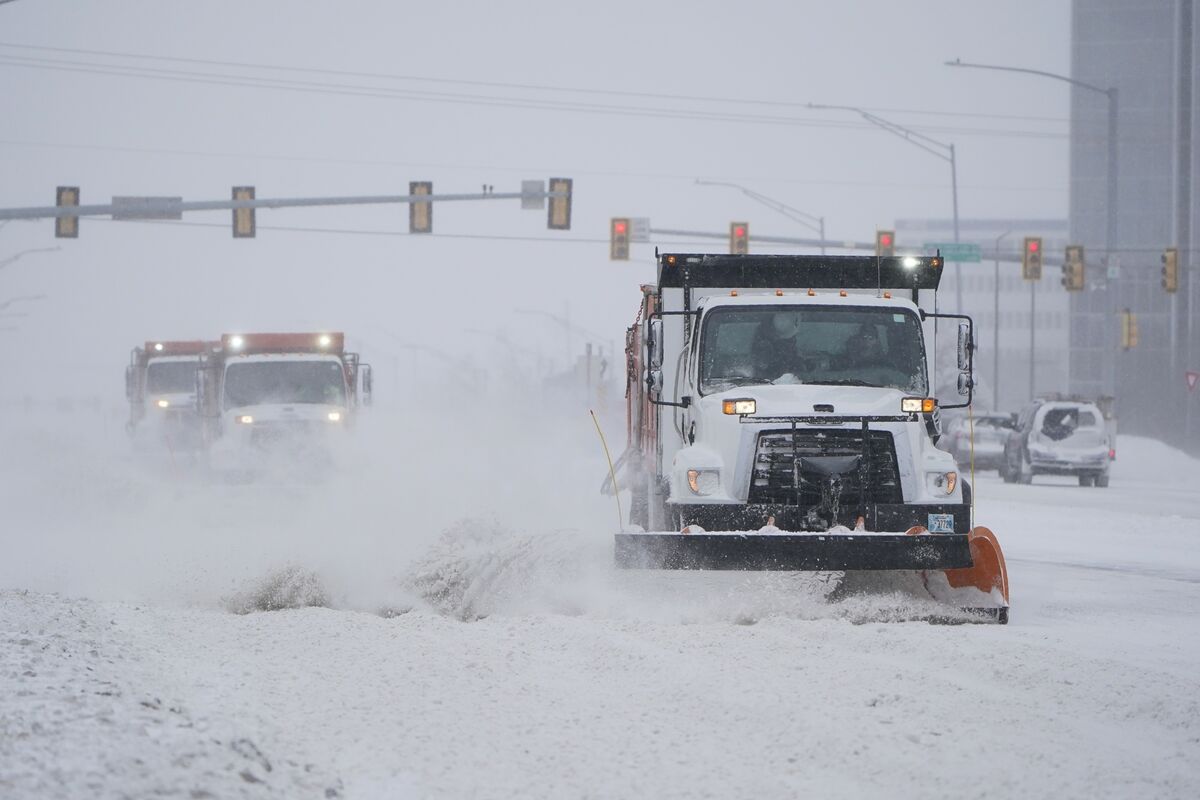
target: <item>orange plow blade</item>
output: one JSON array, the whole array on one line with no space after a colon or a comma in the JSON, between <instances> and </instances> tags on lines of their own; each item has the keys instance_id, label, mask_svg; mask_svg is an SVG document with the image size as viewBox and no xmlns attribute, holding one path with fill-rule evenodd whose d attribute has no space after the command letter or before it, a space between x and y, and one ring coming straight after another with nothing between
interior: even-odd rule
<instances>
[{"instance_id":1,"label":"orange plow blade","mask_svg":"<svg viewBox=\"0 0 1200 800\"><path fill-rule=\"evenodd\" d=\"M950 586L957 588L973 588L990 595L996 590L1002 596L1006 612L1009 601L1009 583L1004 556L995 534L988 528L980 526L972 529L968 536L968 541L973 563L971 567L945 570L944 573Z\"/></svg>"}]
</instances>

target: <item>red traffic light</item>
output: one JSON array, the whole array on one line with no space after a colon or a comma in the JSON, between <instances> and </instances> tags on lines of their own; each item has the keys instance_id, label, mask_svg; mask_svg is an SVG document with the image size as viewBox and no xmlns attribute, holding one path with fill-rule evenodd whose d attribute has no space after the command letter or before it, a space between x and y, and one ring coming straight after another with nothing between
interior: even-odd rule
<instances>
[{"instance_id":1,"label":"red traffic light","mask_svg":"<svg viewBox=\"0 0 1200 800\"><path fill-rule=\"evenodd\" d=\"M746 235L746 228L742 226L737 226L734 230L734 235L740 237Z\"/></svg>"},{"instance_id":2,"label":"red traffic light","mask_svg":"<svg viewBox=\"0 0 1200 800\"><path fill-rule=\"evenodd\" d=\"M884 246L890 246L892 243L892 235L884 233L879 236L880 244Z\"/></svg>"},{"instance_id":3,"label":"red traffic light","mask_svg":"<svg viewBox=\"0 0 1200 800\"><path fill-rule=\"evenodd\" d=\"M619 234L622 234L626 232L626 223L618 221L614 225L614 231Z\"/></svg>"},{"instance_id":4,"label":"red traffic light","mask_svg":"<svg viewBox=\"0 0 1200 800\"><path fill-rule=\"evenodd\" d=\"M1040 243L1036 240L1030 240L1027 244L1028 252L1037 252L1039 249Z\"/></svg>"}]
</instances>

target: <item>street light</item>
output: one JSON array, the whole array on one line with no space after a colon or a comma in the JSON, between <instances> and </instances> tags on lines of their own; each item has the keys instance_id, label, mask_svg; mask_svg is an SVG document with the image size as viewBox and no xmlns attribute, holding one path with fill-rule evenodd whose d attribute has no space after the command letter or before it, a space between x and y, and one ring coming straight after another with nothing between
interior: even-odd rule
<instances>
[{"instance_id":1,"label":"street light","mask_svg":"<svg viewBox=\"0 0 1200 800\"><path fill-rule=\"evenodd\" d=\"M50 248L37 248L21 251L0 261L0 270L14 263L23 257L30 254L42 252L53 252L62 249L58 246Z\"/></svg>"},{"instance_id":2,"label":"street light","mask_svg":"<svg viewBox=\"0 0 1200 800\"><path fill-rule=\"evenodd\" d=\"M999 376L1000 354L999 339L1000 317L1000 274L999 270L1000 256L1000 243L1013 232L1010 228L996 238L994 250L995 257L994 266L994 283L993 358L993 411L999 412L1000 408L999 399Z\"/></svg>"},{"instance_id":3,"label":"street light","mask_svg":"<svg viewBox=\"0 0 1200 800\"><path fill-rule=\"evenodd\" d=\"M713 186L724 186L737 189L747 196L798 223L818 233L822 242L820 254L825 255L825 218L812 215L794 208L736 183L720 181L711 181L698 179L694 182L698 185Z\"/></svg>"},{"instance_id":4,"label":"street light","mask_svg":"<svg viewBox=\"0 0 1200 800\"><path fill-rule=\"evenodd\" d=\"M20 301L33 301L45 299L46 295L42 294L36 295L29 295L13 297L3 301L0 301L0 310L4 310L13 304Z\"/></svg>"},{"instance_id":5,"label":"street light","mask_svg":"<svg viewBox=\"0 0 1200 800\"><path fill-rule=\"evenodd\" d=\"M567 358L567 368L572 369L573 352L571 348L571 335L573 331L584 335L585 340L590 339L603 349L603 345L607 342L610 358L615 358L615 344L612 339L608 339L573 322L566 316L539 309L514 309L517 314L542 316L552 320L563 327Z\"/></svg>"},{"instance_id":6,"label":"street light","mask_svg":"<svg viewBox=\"0 0 1200 800\"><path fill-rule=\"evenodd\" d=\"M954 144L943 143L887 120L857 107L808 103L807 107L811 109L851 111L858 114L865 120L903 139L940 159L949 162L951 171L953 211L954 241L959 243L959 221L957 188L956 155ZM961 265L955 261L956 300L959 313L963 309L962 296Z\"/></svg>"},{"instance_id":7,"label":"street light","mask_svg":"<svg viewBox=\"0 0 1200 800\"><path fill-rule=\"evenodd\" d=\"M1118 166L1118 91L1116 87L1104 88L1062 75L1045 71L1026 68L968 63L956 60L944 62L947 66L983 69L1029 74L1059 80L1090 91L1105 95L1108 101L1107 152L1107 183L1106 260L1111 277L1118 249L1118 205L1117 188ZM1114 394L1115 363L1113 349L1109 347L1104 349L1106 391L1110 395ZM1114 306L1114 293L1111 285L1106 284L1105 317L1110 316Z\"/></svg>"}]
</instances>

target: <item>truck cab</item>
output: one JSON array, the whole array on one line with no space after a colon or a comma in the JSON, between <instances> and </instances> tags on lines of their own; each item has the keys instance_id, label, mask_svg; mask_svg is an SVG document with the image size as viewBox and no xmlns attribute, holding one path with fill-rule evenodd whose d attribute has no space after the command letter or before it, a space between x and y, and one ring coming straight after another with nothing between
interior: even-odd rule
<instances>
[{"instance_id":1,"label":"truck cab","mask_svg":"<svg viewBox=\"0 0 1200 800\"><path fill-rule=\"evenodd\" d=\"M343 333L235 333L222 335L220 345L205 355L201 376L203 418L211 465L219 470L243 471L258 468L271 454L289 458L325 457L330 441L342 436L354 423L360 405L370 403L372 379L370 365L361 364L357 354L345 351Z\"/></svg>"},{"instance_id":2,"label":"truck cab","mask_svg":"<svg viewBox=\"0 0 1200 800\"><path fill-rule=\"evenodd\" d=\"M901 531L917 526L935 532L967 532L971 524L969 502L952 456L935 446L939 431L933 351L937 335L955 337L955 326L932 312L942 263L940 258L664 255L659 258L659 284L644 287L640 323L629 333L630 449L621 461L633 492L633 523L649 530L757 530L767 525L789 531L825 531L838 526L867 531ZM962 318L959 386L970 392L970 321Z\"/></svg>"},{"instance_id":3,"label":"truck cab","mask_svg":"<svg viewBox=\"0 0 1200 800\"><path fill-rule=\"evenodd\" d=\"M157 340L133 349L126 371L126 395L130 408L127 430L135 440L149 445L164 444L172 449L196 450L202 442L197 404L197 375L202 355L211 344L200 340L181 341Z\"/></svg>"}]
</instances>

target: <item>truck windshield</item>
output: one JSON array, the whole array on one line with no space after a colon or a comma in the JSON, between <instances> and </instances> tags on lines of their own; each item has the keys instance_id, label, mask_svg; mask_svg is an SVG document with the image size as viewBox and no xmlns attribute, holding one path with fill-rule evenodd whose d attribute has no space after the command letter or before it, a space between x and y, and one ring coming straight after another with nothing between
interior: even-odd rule
<instances>
[{"instance_id":1,"label":"truck windshield","mask_svg":"<svg viewBox=\"0 0 1200 800\"><path fill-rule=\"evenodd\" d=\"M147 394L171 394L194 393L196 386L196 375L198 360L153 362L147 366L146 385Z\"/></svg>"},{"instance_id":2,"label":"truck windshield","mask_svg":"<svg viewBox=\"0 0 1200 800\"><path fill-rule=\"evenodd\" d=\"M718 307L706 315L700 346L700 390L703 395L749 384L788 383L888 387L923 396L928 389L921 323L914 313L885 308L843 308L822 306Z\"/></svg>"},{"instance_id":3,"label":"truck windshield","mask_svg":"<svg viewBox=\"0 0 1200 800\"><path fill-rule=\"evenodd\" d=\"M232 364L226 368L224 384L224 408L230 408L276 403L344 405L345 389L342 365L335 361L264 361Z\"/></svg>"}]
</instances>

